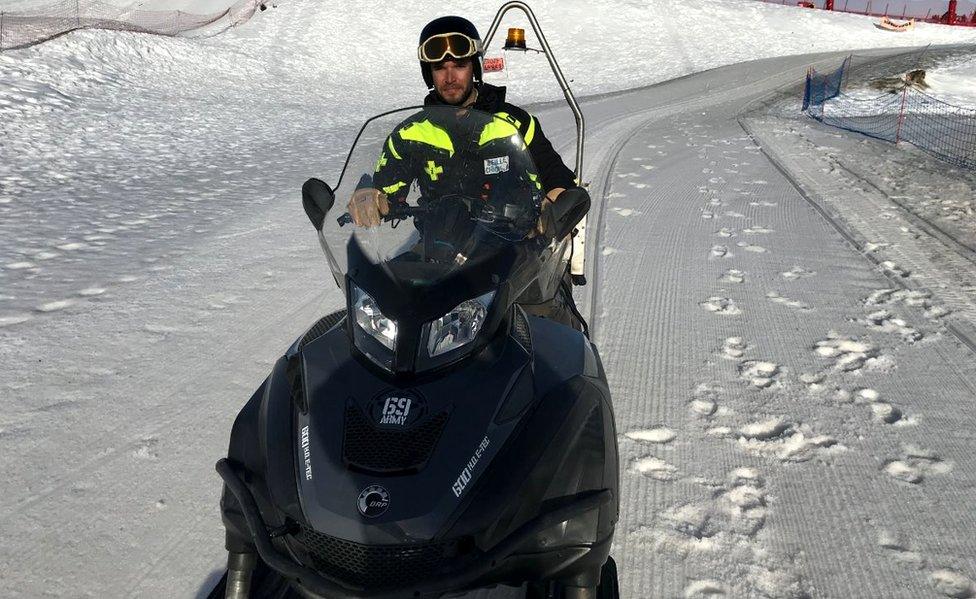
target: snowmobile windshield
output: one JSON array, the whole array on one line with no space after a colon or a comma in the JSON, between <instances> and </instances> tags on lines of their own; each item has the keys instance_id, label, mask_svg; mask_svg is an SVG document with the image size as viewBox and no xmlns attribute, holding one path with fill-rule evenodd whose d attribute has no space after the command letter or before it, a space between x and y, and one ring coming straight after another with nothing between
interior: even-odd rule
<instances>
[{"instance_id":1,"label":"snowmobile windshield","mask_svg":"<svg viewBox=\"0 0 976 599\"><path fill-rule=\"evenodd\" d=\"M446 278L493 260L533 237L543 194L535 166L515 121L473 109L438 106L406 109L378 117L368 123L351 152L342 180L336 191L336 212L350 210L337 221L327 222L326 236L337 235L350 243L334 244L356 255L337 255L340 266L363 260L381 267L397 287L415 289L435 286Z\"/></svg>"}]
</instances>

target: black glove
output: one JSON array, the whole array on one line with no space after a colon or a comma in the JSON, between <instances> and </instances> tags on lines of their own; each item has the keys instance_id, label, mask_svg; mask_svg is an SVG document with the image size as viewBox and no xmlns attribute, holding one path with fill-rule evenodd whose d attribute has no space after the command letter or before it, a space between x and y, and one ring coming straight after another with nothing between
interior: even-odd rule
<instances>
[{"instance_id":1,"label":"black glove","mask_svg":"<svg viewBox=\"0 0 976 599\"><path fill-rule=\"evenodd\" d=\"M570 234L576 226L588 212L591 202L588 192L580 187L566 188L554 201L544 201L540 220L542 225L542 234L551 239L560 239Z\"/></svg>"}]
</instances>

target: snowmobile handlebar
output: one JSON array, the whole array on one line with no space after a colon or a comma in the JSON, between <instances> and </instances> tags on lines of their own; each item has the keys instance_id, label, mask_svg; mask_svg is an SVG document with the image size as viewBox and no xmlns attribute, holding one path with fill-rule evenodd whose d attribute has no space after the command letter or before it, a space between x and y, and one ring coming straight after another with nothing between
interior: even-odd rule
<instances>
[{"instance_id":1,"label":"snowmobile handlebar","mask_svg":"<svg viewBox=\"0 0 976 599\"><path fill-rule=\"evenodd\" d=\"M412 206L405 204L390 203L389 208L389 212L381 217L384 222L388 222L396 220L401 220L425 213L427 209L421 206ZM337 224L341 227L354 222L348 211L337 218Z\"/></svg>"}]
</instances>

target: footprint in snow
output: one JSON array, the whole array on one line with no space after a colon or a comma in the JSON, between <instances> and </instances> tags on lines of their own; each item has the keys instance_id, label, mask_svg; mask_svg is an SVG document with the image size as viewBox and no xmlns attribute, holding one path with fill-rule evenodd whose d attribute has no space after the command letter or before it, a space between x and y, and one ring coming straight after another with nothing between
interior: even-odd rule
<instances>
[{"instance_id":1,"label":"footprint in snow","mask_svg":"<svg viewBox=\"0 0 976 599\"><path fill-rule=\"evenodd\" d=\"M36 311L44 313L59 311L71 306L76 302L71 299L64 299L66 300L61 300L44 303L36 307Z\"/></svg>"},{"instance_id":2,"label":"footprint in snow","mask_svg":"<svg viewBox=\"0 0 976 599\"><path fill-rule=\"evenodd\" d=\"M714 213L708 210L703 209L701 213L701 218L704 219L713 219L714 217Z\"/></svg>"},{"instance_id":3,"label":"footprint in snow","mask_svg":"<svg viewBox=\"0 0 976 599\"><path fill-rule=\"evenodd\" d=\"M925 560L921 554L911 548L902 535L893 531L887 530L883 530L879 533L878 540L878 545L885 550L899 563L905 565L909 565L918 568L925 564Z\"/></svg>"},{"instance_id":4,"label":"footprint in snow","mask_svg":"<svg viewBox=\"0 0 976 599\"><path fill-rule=\"evenodd\" d=\"M643 189L649 187L649 185L645 183L635 182L628 182L628 184L638 189Z\"/></svg>"},{"instance_id":5,"label":"footprint in snow","mask_svg":"<svg viewBox=\"0 0 976 599\"><path fill-rule=\"evenodd\" d=\"M913 424L914 420L905 417L900 409L886 402L874 402L870 404L872 412L874 418L881 423L895 425Z\"/></svg>"},{"instance_id":6,"label":"footprint in snow","mask_svg":"<svg viewBox=\"0 0 976 599\"><path fill-rule=\"evenodd\" d=\"M677 469L676 467L658 458L651 456L634 460L633 466L633 470L642 475L660 481L671 481L676 477Z\"/></svg>"},{"instance_id":7,"label":"footprint in snow","mask_svg":"<svg viewBox=\"0 0 976 599\"><path fill-rule=\"evenodd\" d=\"M730 238L736 235L735 231L724 227L719 230L715 232L715 235L726 238Z\"/></svg>"},{"instance_id":8,"label":"footprint in snow","mask_svg":"<svg viewBox=\"0 0 976 599\"><path fill-rule=\"evenodd\" d=\"M0 328L20 324L31 320L32 316L28 314L18 314L16 315L12 315L0 317Z\"/></svg>"},{"instance_id":9,"label":"footprint in snow","mask_svg":"<svg viewBox=\"0 0 976 599\"><path fill-rule=\"evenodd\" d=\"M933 304L931 300L931 293L924 290L890 289L880 289L871 293L863 302L866 307L877 306L887 306L900 303L905 305L923 308L925 318L938 319L951 313L951 311L943 306Z\"/></svg>"},{"instance_id":10,"label":"footprint in snow","mask_svg":"<svg viewBox=\"0 0 976 599\"><path fill-rule=\"evenodd\" d=\"M745 273L746 272L734 269L730 269L720 277L720 281L724 282L733 283L743 283L745 280Z\"/></svg>"},{"instance_id":11,"label":"footprint in snow","mask_svg":"<svg viewBox=\"0 0 976 599\"><path fill-rule=\"evenodd\" d=\"M884 261L879 264L879 268L881 272L889 276L892 276L900 278L908 278L912 273L908 270L903 268L892 261Z\"/></svg>"},{"instance_id":12,"label":"footprint in snow","mask_svg":"<svg viewBox=\"0 0 976 599\"><path fill-rule=\"evenodd\" d=\"M936 569L930 573L928 578L931 585L941 594L952 599L971 599L976 596L976 583L967 577L955 571L946 569ZM902 534L889 530L882 530L878 537L878 545L890 555L897 564L919 569L925 567L927 561L924 556L907 542Z\"/></svg>"},{"instance_id":13,"label":"footprint in snow","mask_svg":"<svg viewBox=\"0 0 976 599\"><path fill-rule=\"evenodd\" d=\"M818 356L833 360L833 369L844 372L853 372L861 370L864 366L878 366L886 361L879 358L877 350L869 343L850 338L831 332L826 339L817 342L813 350Z\"/></svg>"},{"instance_id":14,"label":"footprint in snow","mask_svg":"<svg viewBox=\"0 0 976 599\"><path fill-rule=\"evenodd\" d=\"M748 243L743 241L744 242L738 242L737 246L742 248L743 250L754 253L764 253L767 251L764 247Z\"/></svg>"},{"instance_id":15,"label":"footprint in snow","mask_svg":"<svg viewBox=\"0 0 976 599\"><path fill-rule=\"evenodd\" d=\"M781 367L776 363L765 361L750 360L740 363L738 367L740 378L761 389L770 387L777 383L777 378L781 371Z\"/></svg>"},{"instance_id":16,"label":"footprint in snow","mask_svg":"<svg viewBox=\"0 0 976 599\"><path fill-rule=\"evenodd\" d=\"M847 449L830 436L815 434L807 425L795 424L781 417L775 417L743 426L737 433L739 446L749 452L764 455L771 455L783 462L801 462L808 461L818 456L827 455Z\"/></svg>"},{"instance_id":17,"label":"footprint in snow","mask_svg":"<svg viewBox=\"0 0 976 599\"><path fill-rule=\"evenodd\" d=\"M766 234L774 231L763 226L755 226L743 229L743 232L747 234Z\"/></svg>"},{"instance_id":18,"label":"footprint in snow","mask_svg":"<svg viewBox=\"0 0 976 599\"><path fill-rule=\"evenodd\" d=\"M779 274L785 279L792 281L802 278L807 278L816 275L816 273L795 265L788 271L783 272Z\"/></svg>"},{"instance_id":19,"label":"footprint in snow","mask_svg":"<svg viewBox=\"0 0 976 599\"><path fill-rule=\"evenodd\" d=\"M907 343L913 343L922 339L923 337L922 333L910 326L903 320L895 316L886 310L880 310L869 314L863 322L869 329L890 333L898 333Z\"/></svg>"},{"instance_id":20,"label":"footprint in snow","mask_svg":"<svg viewBox=\"0 0 976 599\"><path fill-rule=\"evenodd\" d=\"M727 596L730 592L729 587L720 581L710 580L696 580L687 585L683 591L683 599L707 599Z\"/></svg>"},{"instance_id":21,"label":"footprint in snow","mask_svg":"<svg viewBox=\"0 0 976 599\"><path fill-rule=\"evenodd\" d=\"M604 256L608 256L619 252L620 251L610 246L606 246L601 250L601 254Z\"/></svg>"},{"instance_id":22,"label":"footprint in snow","mask_svg":"<svg viewBox=\"0 0 976 599\"><path fill-rule=\"evenodd\" d=\"M926 476L944 474L950 472L953 468L952 464L943 460L940 456L928 450L911 445L905 445L903 449L903 454L900 458L887 461L883 468L886 473L900 481L912 484L920 484Z\"/></svg>"},{"instance_id":23,"label":"footprint in snow","mask_svg":"<svg viewBox=\"0 0 976 599\"><path fill-rule=\"evenodd\" d=\"M748 348L748 346L741 337L729 337L724 342L721 351L722 357L726 359L737 359L742 357Z\"/></svg>"},{"instance_id":24,"label":"footprint in snow","mask_svg":"<svg viewBox=\"0 0 976 599\"><path fill-rule=\"evenodd\" d=\"M708 497L688 503L680 503L656 513L653 523L645 525L629 533L637 542L652 541L656 551L686 557L690 554L724 555L737 553L742 549L749 549L765 525L769 510L767 497L761 476L753 468L739 468L729 474L725 482L703 481L713 491ZM698 580L687 585L684 592L686 598L721 596L731 591L720 581ZM766 552L749 550L748 555L757 556ZM761 563L748 565L762 567Z\"/></svg>"},{"instance_id":25,"label":"footprint in snow","mask_svg":"<svg viewBox=\"0 0 976 599\"><path fill-rule=\"evenodd\" d=\"M790 307L802 311L810 311L813 309L803 302L785 297L774 291L771 291L766 294L767 299L772 302Z\"/></svg>"},{"instance_id":26,"label":"footprint in snow","mask_svg":"<svg viewBox=\"0 0 976 599\"><path fill-rule=\"evenodd\" d=\"M88 248L89 246L87 244L80 242L73 242L66 244L57 246L58 249L65 251L74 251Z\"/></svg>"},{"instance_id":27,"label":"footprint in snow","mask_svg":"<svg viewBox=\"0 0 976 599\"><path fill-rule=\"evenodd\" d=\"M943 569L933 571L928 578L936 590L944 595L953 599L970 599L976 596L976 583L965 576L951 570Z\"/></svg>"},{"instance_id":28,"label":"footprint in snow","mask_svg":"<svg viewBox=\"0 0 976 599\"><path fill-rule=\"evenodd\" d=\"M870 253L876 252L877 250L886 248L891 246L891 243L881 242L867 242L864 246L865 252Z\"/></svg>"},{"instance_id":29,"label":"footprint in snow","mask_svg":"<svg viewBox=\"0 0 976 599\"><path fill-rule=\"evenodd\" d=\"M780 417L777 417L748 424L740 428L739 432L739 436L746 439L766 441L777 438L790 431L792 427L791 423Z\"/></svg>"},{"instance_id":30,"label":"footprint in snow","mask_svg":"<svg viewBox=\"0 0 976 599\"><path fill-rule=\"evenodd\" d=\"M771 202L763 200L761 201L755 201L749 202L749 205L755 207L774 207L778 205L776 202Z\"/></svg>"},{"instance_id":31,"label":"footprint in snow","mask_svg":"<svg viewBox=\"0 0 976 599\"><path fill-rule=\"evenodd\" d=\"M723 245L716 245L711 248L710 253L710 258L728 258L732 257L727 246Z\"/></svg>"},{"instance_id":32,"label":"footprint in snow","mask_svg":"<svg viewBox=\"0 0 976 599\"><path fill-rule=\"evenodd\" d=\"M9 270L23 270L32 269L36 266L34 263L27 261L20 261L20 262L7 263L4 267Z\"/></svg>"},{"instance_id":33,"label":"footprint in snow","mask_svg":"<svg viewBox=\"0 0 976 599\"><path fill-rule=\"evenodd\" d=\"M159 442L158 438L154 437L149 437L144 439L143 439L134 444L134 448L131 452L132 456L138 459L145 460L157 460L159 456L158 455L157 449Z\"/></svg>"},{"instance_id":34,"label":"footprint in snow","mask_svg":"<svg viewBox=\"0 0 976 599\"><path fill-rule=\"evenodd\" d=\"M745 218L745 215L741 213L734 211L729 211L725 212L725 216L727 216L731 218Z\"/></svg>"},{"instance_id":35,"label":"footprint in snow","mask_svg":"<svg viewBox=\"0 0 976 599\"><path fill-rule=\"evenodd\" d=\"M848 403L853 402L860 405L868 405L875 420L881 423L902 426L917 423L914 419L906 417L900 409L880 399L880 395L876 390L869 388L863 388L857 390L853 395L842 389L836 390L835 399L840 403Z\"/></svg>"},{"instance_id":36,"label":"footprint in snow","mask_svg":"<svg viewBox=\"0 0 976 599\"><path fill-rule=\"evenodd\" d=\"M703 383L697 385L693 393L693 398L689 406L690 410L699 416L708 417L716 413L718 409L718 399L720 395L724 390L718 383Z\"/></svg>"},{"instance_id":37,"label":"footprint in snow","mask_svg":"<svg viewBox=\"0 0 976 599\"><path fill-rule=\"evenodd\" d=\"M699 303L699 306L709 312L724 315L736 315L741 314L741 310L737 307L732 299L714 296Z\"/></svg>"},{"instance_id":38,"label":"footprint in snow","mask_svg":"<svg viewBox=\"0 0 976 599\"><path fill-rule=\"evenodd\" d=\"M625 208L613 207L612 210L622 217L628 217L635 214L640 214L634 210L629 208Z\"/></svg>"},{"instance_id":39,"label":"footprint in snow","mask_svg":"<svg viewBox=\"0 0 976 599\"><path fill-rule=\"evenodd\" d=\"M629 431L624 435L629 439L643 442L659 444L665 444L669 443L676 438L676 434L673 430L662 426L649 429Z\"/></svg>"}]
</instances>

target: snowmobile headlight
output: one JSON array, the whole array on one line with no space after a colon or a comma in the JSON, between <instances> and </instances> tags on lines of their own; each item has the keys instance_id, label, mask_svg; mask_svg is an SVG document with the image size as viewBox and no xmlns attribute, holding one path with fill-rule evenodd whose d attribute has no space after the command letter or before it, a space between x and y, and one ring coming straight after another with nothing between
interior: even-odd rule
<instances>
[{"instance_id":1,"label":"snowmobile headlight","mask_svg":"<svg viewBox=\"0 0 976 599\"><path fill-rule=\"evenodd\" d=\"M393 351L396 343L397 333L397 323L393 320L386 317L380 310L374 298L354 284L352 288L353 293L352 306L354 312L356 325L366 333L389 350Z\"/></svg>"},{"instance_id":2,"label":"snowmobile headlight","mask_svg":"<svg viewBox=\"0 0 976 599\"><path fill-rule=\"evenodd\" d=\"M496 292L492 291L473 299L464 301L442 317L427 324L427 354L432 358L450 352L467 344L475 339L486 319L488 310Z\"/></svg>"},{"instance_id":3,"label":"snowmobile headlight","mask_svg":"<svg viewBox=\"0 0 976 599\"><path fill-rule=\"evenodd\" d=\"M549 551L556 548L597 543L598 520L601 510L597 508L578 515L566 521L553 525L530 538L520 547L518 551L531 552Z\"/></svg>"}]
</instances>

